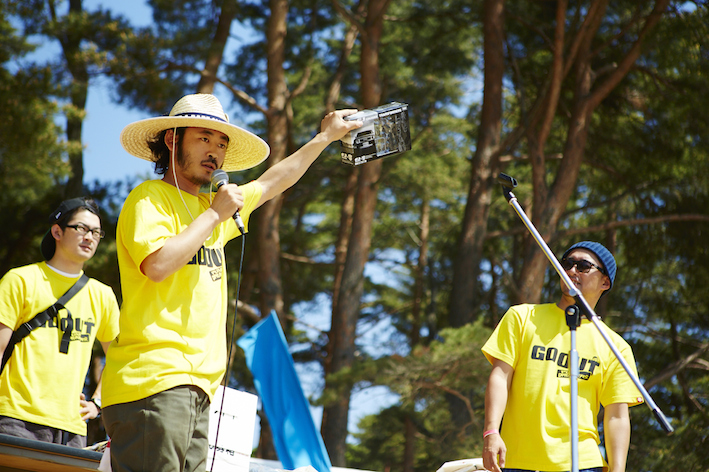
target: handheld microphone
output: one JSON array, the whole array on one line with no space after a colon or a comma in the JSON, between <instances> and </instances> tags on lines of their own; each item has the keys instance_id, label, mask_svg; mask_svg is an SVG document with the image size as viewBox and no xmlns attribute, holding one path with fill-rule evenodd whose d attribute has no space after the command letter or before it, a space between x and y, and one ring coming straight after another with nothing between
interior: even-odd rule
<instances>
[{"instance_id":1,"label":"handheld microphone","mask_svg":"<svg viewBox=\"0 0 709 472\"><path fill-rule=\"evenodd\" d=\"M218 169L212 172L211 179L211 183L218 189L222 186L229 183L229 179L227 174L223 169ZM245 233L244 225L239 213L238 208L233 216L233 218L238 228L242 235Z\"/></svg>"}]
</instances>

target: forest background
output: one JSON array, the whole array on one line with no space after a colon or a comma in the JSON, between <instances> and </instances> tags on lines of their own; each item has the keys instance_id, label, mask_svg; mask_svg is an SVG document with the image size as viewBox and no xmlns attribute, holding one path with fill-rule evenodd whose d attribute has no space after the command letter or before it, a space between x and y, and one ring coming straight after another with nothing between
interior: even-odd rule
<instances>
[{"instance_id":1,"label":"forest background","mask_svg":"<svg viewBox=\"0 0 709 472\"><path fill-rule=\"evenodd\" d=\"M447 461L480 456L484 390L489 368L479 349L510 304L557 300L559 279L504 198L495 178L501 170L521 182L514 194L556 255L581 238L601 241L615 253L619 268L614 290L597 306L598 314L633 346L642 382L676 430L667 437L646 407L633 408L629 471L704 471L709 463L709 111L709 9L708 2L613 0L503 1L417 0L148 0L153 22L139 26L103 7L86 9L80 0L6 0L0 3L0 186L0 271L37 261L48 214L63 199L89 193L101 202L107 234L86 272L120 291L115 251L115 226L124 198L140 179L84 181L86 101L97 81L110 84L114 105L161 116L185 93L218 92L231 118L269 141L272 151L266 164L231 177L234 182L248 181L298 148L314 134L322 115L335 108L369 108L392 101L408 102L413 150L353 168L340 163L338 143L331 145L295 188L260 209L251 223L236 312L236 338L273 309L279 314L301 372L320 380L310 402L322 409L321 430L333 464L378 471L431 472ZM384 387L396 400L348 429L352 394L372 386ZM229 383L238 389L254 389L240 349L236 348ZM256 456L275 458L265 417ZM228 250L230 295L236 292L239 249ZM32 51L46 43L58 44L60 55L39 59ZM307 325L307 312L328 314Z\"/></svg>"}]
</instances>

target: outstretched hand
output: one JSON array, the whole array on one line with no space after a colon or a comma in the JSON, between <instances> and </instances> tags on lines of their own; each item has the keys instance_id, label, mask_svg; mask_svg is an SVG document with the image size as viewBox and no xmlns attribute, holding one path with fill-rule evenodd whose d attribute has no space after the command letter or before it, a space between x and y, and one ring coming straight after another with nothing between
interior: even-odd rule
<instances>
[{"instance_id":1,"label":"outstretched hand","mask_svg":"<svg viewBox=\"0 0 709 472\"><path fill-rule=\"evenodd\" d=\"M353 109L341 109L329 113L321 120L320 133L328 137L329 142L339 140L352 130L361 127L364 123L361 121L350 121L344 120L344 117L355 113L359 110Z\"/></svg>"}]
</instances>

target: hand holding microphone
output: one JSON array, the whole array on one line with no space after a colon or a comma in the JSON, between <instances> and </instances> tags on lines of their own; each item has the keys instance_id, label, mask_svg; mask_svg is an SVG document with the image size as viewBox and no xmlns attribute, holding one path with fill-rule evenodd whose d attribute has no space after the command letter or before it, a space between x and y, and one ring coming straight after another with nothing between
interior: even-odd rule
<instances>
[{"instance_id":1,"label":"hand holding microphone","mask_svg":"<svg viewBox=\"0 0 709 472\"><path fill-rule=\"evenodd\" d=\"M211 183L218 189L222 186L229 183L229 179L227 173L221 169L216 169L211 175ZM234 212L233 218L238 228L242 235L245 233L244 225L239 213L238 209Z\"/></svg>"}]
</instances>

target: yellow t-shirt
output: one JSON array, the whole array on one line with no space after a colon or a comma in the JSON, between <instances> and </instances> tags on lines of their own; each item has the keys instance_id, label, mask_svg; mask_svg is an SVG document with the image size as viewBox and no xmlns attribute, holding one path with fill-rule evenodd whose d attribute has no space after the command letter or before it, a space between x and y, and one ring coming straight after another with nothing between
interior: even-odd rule
<instances>
[{"instance_id":1,"label":"yellow t-shirt","mask_svg":"<svg viewBox=\"0 0 709 472\"><path fill-rule=\"evenodd\" d=\"M104 342L112 341L118 333L119 310L115 295L110 287L94 279L89 279L86 285L70 299L66 306L73 319L74 326L67 354L59 352L60 343L63 333L57 325L64 326L68 319L66 310L60 310L58 315L33 331L16 345L12 354L0 377L0 415L64 430L83 436L87 434L86 423L81 420L79 398L83 388L95 339ZM14 330L56 302L80 277L70 278L59 274L42 262L10 270L0 281L0 322Z\"/></svg>"},{"instance_id":2,"label":"yellow t-shirt","mask_svg":"<svg viewBox=\"0 0 709 472\"><path fill-rule=\"evenodd\" d=\"M224 245L240 233L232 218L220 224L189 263L161 282L155 283L141 272L140 265L146 257L162 247L168 239L185 230L189 224L210 206L209 194L192 195L182 191L183 202L175 187L160 180L153 180L139 185L127 197L118 222L117 233L117 250L123 298L120 321L120 335L109 351L103 378L103 406L138 400L180 385L193 385L200 388L212 398L223 376L226 365L226 340L227 286ZM261 186L256 181L242 186L245 204L240 213L246 227L250 215L261 197Z\"/></svg>"},{"instance_id":3,"label":"yellow t-shirt","mask_svg":"<svg viewBox=\"0 0 709 472\"><path fill-rule=\"evenodd\" d=\"M569 356L571 335L563 311L555 304L532 305L524 304L510 308L481 350L491 364L494 358L501 360L515 368L500 435L507 445L506 467L533 470L556 471L571 470L570 427L570 383ZM598 446L600 442L597 426L597 414L601 404L626 403L633 406L643 401L641 394L616 358L593 323L584 318L577 330L577 350L579 359L578 399L579 469L598 467L605 465ZM600 324L636 375L635 361L630 347L624 339L601 322Z\"/></svg>"}]
</instances>

